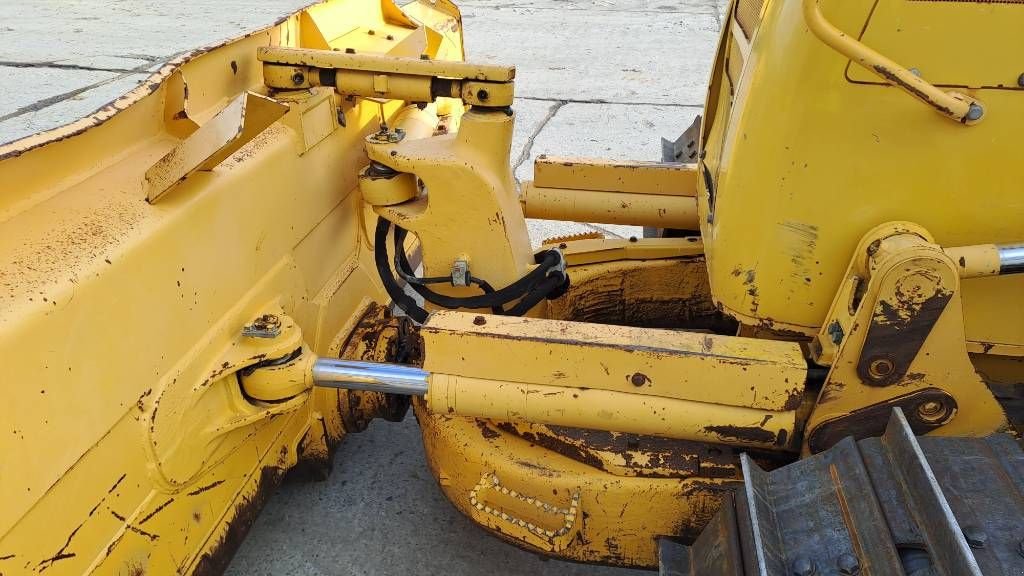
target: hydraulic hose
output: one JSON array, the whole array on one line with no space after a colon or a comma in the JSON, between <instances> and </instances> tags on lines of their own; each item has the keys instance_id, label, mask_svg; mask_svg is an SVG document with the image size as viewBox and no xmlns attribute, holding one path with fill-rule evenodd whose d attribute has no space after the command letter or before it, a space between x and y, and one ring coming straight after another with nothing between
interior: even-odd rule
<instances>
[{"instance_id":1,"label":"hydraulic hose","mask_svg":"<svg viewBox=\"0 0 1024 576\"><path fill-rule=\"evenodd\" d=\"M544 299L559 297L568 287L568 278L564 270L564 261L560 252L556 250L540 251L535 257L537 267L510 285L496 290L486 280L470 277L471 282L478 285L484 293L476 296L456 297L441 294L429 288L426 284L439 282L440 278L419 279L415 277L403 246L408 232L394 224L393 240L395 253L394 262L399 275L410 280L408 285L427 301L447 309L471 308L490 308L495 314L512 315L523 315ZM384 218L379 218L375 233L375 263L386 290L398 306L417 322L424 322L428 314L416 301L402 290L392 272L387 251L387 236L393 224ZM504 306L517 300L511 309L505 310Z\"/></svg>"}]
</instances>

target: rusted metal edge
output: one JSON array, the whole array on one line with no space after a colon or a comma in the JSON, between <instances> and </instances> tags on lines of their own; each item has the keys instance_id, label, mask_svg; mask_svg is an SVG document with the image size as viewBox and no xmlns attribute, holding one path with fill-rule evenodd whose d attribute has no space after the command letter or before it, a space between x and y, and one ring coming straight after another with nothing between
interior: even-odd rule
<instances>
[{"instance_id":1,"label":"rusted metal edge","mask_svg":"<svg viewBox=\"0 0 1024 576\"><path fill-rule=\"evenodd\" d=\"M251 37L268 33L294 16L323 1L317 0L283 16L270 25L260 29L204 46L172 59L148 77L137 87L102 106L84 117L45 131L23 137L12 142L0 145L0 161L20 156L30 151L76 136L105 123L120 113L158 91L165 81L186 64L197 58L220 48Z\"/></svg>"}]
</instances>

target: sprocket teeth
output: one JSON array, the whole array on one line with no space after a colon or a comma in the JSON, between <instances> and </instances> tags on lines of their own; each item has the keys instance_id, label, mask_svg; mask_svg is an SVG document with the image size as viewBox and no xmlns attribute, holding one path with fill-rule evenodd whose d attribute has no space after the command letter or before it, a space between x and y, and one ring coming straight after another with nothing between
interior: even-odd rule
<instances>
[{"instance_id":1,"label":"sprocket teeth","mask_svg":"<svg viewBox=\"0 0 1024 576\"><path fill-rule=\"evenodd\" d=\"M588 232L552 237L545 239L542 243L542 245L555 245L572 241L594 239L603 239L606 237L601 232L595 231Z\"/></svg>"}]
</instances>

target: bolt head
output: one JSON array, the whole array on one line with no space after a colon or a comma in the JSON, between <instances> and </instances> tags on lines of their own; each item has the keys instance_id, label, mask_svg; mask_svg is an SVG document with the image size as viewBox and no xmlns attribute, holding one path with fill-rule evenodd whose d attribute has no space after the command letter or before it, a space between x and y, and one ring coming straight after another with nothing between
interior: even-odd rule
<instances>
[{"instance_id":1,"label":"bolt head","mask_svg":"<svg viewBox=\"0 0 1024 576\"><path fill-rule=\"evenodd\" d=\"M886 377L892 375L895 370L895 364L890 358L876 358L870 362L868 372L873 379L881 379Z\"/></svg>"},{"instance_id":2,"label":"bolt head","mask_svg":"<svg viewBox=\"0 0 1024 576\"><path fill-rule=\"evenodd\" d=\"M979 105L975 103L971 103L968 111L966 117L967 121L975 121L980 119L984 114L984 109Z\"/></svg>"},{"instance_id":3,"label":"bolt head","mask_svg":"<svg viewBox=\"0 0 1024 576\"><path fill-rule=\"evenodd\" d=\"M812 559L805 557L799 557L794 560L792 564L791 569L793 576L814 576L817 572L817 568L815 563Z\"/></svg>"},{"instance_id":4,"label":"bolt head","mask_svg":"<svg viewBox=\"0 0 1024 576\"><path fill-rule=\"evenodd\" d=\"M941 401L929 400L918 405L916 410L918 418L925 423L934 424L939 423L947 419L948 415L947 407Z\"/></svg>"},{"instance_id":5,"label":"bolt head","mask_svg":"<svg viewBox=\"0 0 1024 576\"><path fill-rule=\"evenodd\" d=\"M854 555L850 553L842 553L837 559L837 567L840 573L847 576L854 576L860 573L860 566L858 558Z\"/></svg>"},{"instance_id":6,"label":"bolt head","mask_svg":"<svg viewBox=\"0 0 1024 576\"><path fill-rule=\"evenodd\" d=\"M271 314L265 314L256 319L251 323L243 327L242 336L253 338L274 338L281 334L282 330L282 321L278 316Z\"/></svg>"},{"instance_id":7,"label":"bolt head","mask_svg":"<svg viewBox=\"0 0 1024 576\"><path fill-rule=\"evenodd\" d=\"M292 76L292 80L293 84L297 85L301 85L305 80L305 75L301 72L295 72Z\"/></svg>"},{"instance_id":8,"label":"bolt head","mask_svg":"<svg viewBox=\"0 0 1024 576\"><path fill-rule=\"evenodd\" d=\"M645 374L638 372L631 375L630 382L635 386L639 387L643 386L651 380Z\"/></svg>"}]
</instances>

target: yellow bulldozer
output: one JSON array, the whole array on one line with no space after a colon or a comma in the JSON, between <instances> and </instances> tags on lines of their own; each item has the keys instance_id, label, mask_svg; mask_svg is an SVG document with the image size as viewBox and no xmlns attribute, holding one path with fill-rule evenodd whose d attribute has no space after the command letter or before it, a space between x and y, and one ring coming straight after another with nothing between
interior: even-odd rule
<instances>
[{"instance_id":1,"label":"yellow bulldozer","mask_svg":"<svg viewBox=\"0 0 1024 576\"><path fill-rule=\"evenodd\" d=\"M412 406L434 478L455 507L486 530L525 549L576 561L649 568L676 575L984 575L1024 573L1024 455L1015 439L1024 393L1024 189L1013 165L1024 126L1024 68L1015 58L1024 6L1016 0L734 0L725 17L702 117L677 140L665 141L662 161L539 156L532 181L517 185L508 159L514 123L514 67L465 61L461 13L449 0L328 0L245 37L180 57L129 93L80 121L0 147L0 355L5 393L0 434L0 570L1 574L216 574L222 572L271 491L291 469L325 473L338 442L378 418L400 421ZM526 218L645 226L644 238L562 237L531 246Z\"/></svg>"}]
</instances>

